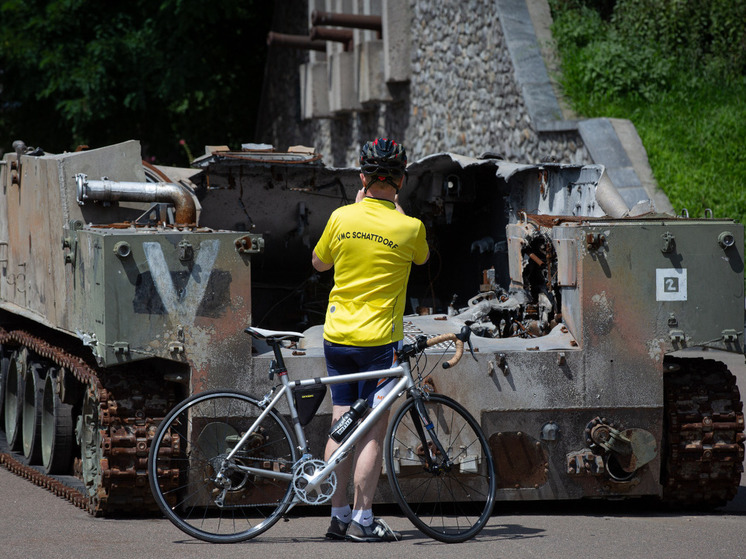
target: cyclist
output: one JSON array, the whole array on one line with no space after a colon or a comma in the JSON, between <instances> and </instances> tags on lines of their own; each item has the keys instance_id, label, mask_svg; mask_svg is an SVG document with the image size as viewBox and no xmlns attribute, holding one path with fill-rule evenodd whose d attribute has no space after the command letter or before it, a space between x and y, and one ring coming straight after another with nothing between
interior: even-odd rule
<instances>
[{"instance_id":1,"label":"cyclist","mask_svg":"<svg viewBox=\"0 0 746 559\"><path fill-rule=\"evenodd\" d=\"M363 144L360 157L362 187L356 197L356 203L339 208L333 212L312 254L312 264L318 272L334 268L334 286L330 294L324 327L324 348L329 376L389 368L396 361L395 352L403 338L403 317L407 284L412 262L422 266L429 258L425 227L420 220L406 216L398 201L398 193L404 182L407 159L404 147L385 137ZM381 472L382 446L388 420L387 412L355 447L354 460L347 460L337 468L338 488L332 498L332 516L327 538L356 541L397 541L401 536L372 514L372 502ZM364 397L372 408L383 398L393 383L384 380L332 385L333 423L358 399ZM347 499L347 485L352 474L354 487L354 501L351 509ZM326 460L339 445L329 438L325 454Z\"/></svg>"}]
</instances>

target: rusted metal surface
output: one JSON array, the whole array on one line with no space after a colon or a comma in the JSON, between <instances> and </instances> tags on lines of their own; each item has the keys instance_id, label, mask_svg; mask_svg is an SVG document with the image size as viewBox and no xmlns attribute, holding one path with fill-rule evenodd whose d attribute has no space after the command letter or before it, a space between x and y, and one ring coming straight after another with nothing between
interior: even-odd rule
<instances>
[{"instance_id":1,"label":"rusted metal surface","mask_svg":"<svg viewBox=\"0 0 746 559\"><path fill-rule=\"evenodd\" d=\"M237 166L256 163L271 165L294 165L311 164L319 162L322 157L320 154L303 152L283 153L255 151L250 150L241 152L233 151L214 151L207 155L195 159L192 163L193 166L200 168L208 168L212 165L218 164L228 166L234 165Z\"/></svg>"},{"instance_id":2,"label":"rusted metal surface","mask_svg":"<svg viewBox=\"0 0 746 559\"><path fill-rule=\"evenodd\" d=\"M642 429L622 429L615 426L605 419L597 417L586 426L585 433L586 441L593 452L599 455L606 455L613 456L613 460L627 473L633 473L656 457L657 453L656 439L653 435Z\"/></svg>"},{"instance_id":3,"label":"rusted metal surface","mask_svg":"<svg viewBox=\"0 0 746 559\"><path fill-rule=\"evenodd\" d=\"M314 10L311 15L311 23L315 26L335 26L370 30L382 33L382 17L374 15L339 13L329 12Z\"/></svg>"},{"instance_id":4,"label":"rusted metal surface","mask_svg":"<svg viewBox=\"0 0 746 559\"><path fill-rule=\"evenodd\" d=\"M78 203L83 205L87 200L109 202L127 201L136 202L172 202L175 208L174 219L176 225L196 225L196 204L190 193L178 185L170 182L146 183L140 183L105 180L91 180L84 174L77 174L76 179Z\"/></svg>"},{"instance_id":5,"label":"rusted metal surface","mask_svg":"<svg viewBox=\"0 0 746 559\"><path fill-rule=\"evenodd\" d=\"M493 455L494 465L497 475L498 488L537 488L547 482L549 470L548 460L542 446L541 442L522 432L498 432L490 436L488 441Z\"/></svg>"},{"instance_id":6,"label":"rusted metal surface","mask_svg":"<svg viewBox=\"0 0 746 559\"><path fill-rule=\"evenodd\" d=\"M723 363L710 360L671 359L669 368L664 377L667 409L666 420L669 443L663 474L664 496L667 501L683 504L719 506L735 497L743 470L744 450L744 422L743 407L734 376Z\"/></svg>"},{"instance_id":7,"label":"rusted metal surface","mask_svg":"<svg viewBox=\"0 0 746 559\"><path fill-rule=\"evenodd\" d=\"M580 476L584 475L601 476L606 473L604 462L602 457L589 451L582 451L573 453L567 455L567 474L572 476L576 475Z\"/></svg>"},{"instance_id":8,"label":"rusted metal surface","mask_svg":"<svg viewBox=\"0 0 746 559\"><path fill-rule=\"evenodd\" d=\"M241 237L234 242L237 252L241 254L255 253L261 250L261 241L262 239L255 236L246 235Z\"/></svg>"},{"instance_id":9,"label":"rusted metal surface","mask_svg":"<svg viewBox=\"0 0 746 559\"><path fill-rule=\"evenodd\" d=\"M269 32L267 38L267 45L272 46L284 46L304 50L311 50L325 52L326 50L326 42L322 40L312 40L309 36L303 35L297 35Z\"/></svg>"},{"instance_id":10,"label":"rusted metal surface","mask_svg":"<svg viewBox=\"0 0 746 559\"><path fill-rule=\"evenodd\" d=\"M313 40L319 40L337 42L342 43L346 52L352 50L353 38L353 32L350 30L315 26L311 28L309 36Z\"/></svg>"}]
</instances>

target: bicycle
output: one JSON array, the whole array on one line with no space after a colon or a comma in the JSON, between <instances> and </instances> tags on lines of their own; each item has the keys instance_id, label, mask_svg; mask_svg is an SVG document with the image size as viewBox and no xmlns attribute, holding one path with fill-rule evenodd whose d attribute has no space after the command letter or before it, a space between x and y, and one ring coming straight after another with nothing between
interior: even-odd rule
<instances>
[{"instance_id":1,"label":"bicycle","mask_svg":"<svg viewBox=\"0 0 746 559\"><path fill-rule=\"evenodd\" d=\"M451 368L462 356L465 341L473 355L467 326L458 334L449 333L427 339L423 336L398 351L398 365L386 370L290 381L281 350L283 340L298 341L303 335L297 332L275 331L249 327L245 331L256 338L264 340L274 349L269 375L282 381L260 399L232 390L212 390L193 395L175 407L160 424L153 438L148 460L148 475L154 499L165 516L183 532L207 542L227 543L245 540L261 535L297 504L319 505L328 502L337 488L335 468L345 459L359 439L400 396L407 394L404 402L390 421L384 444L386 471L392 492L402 511L423 534L443 542L452 543L468 540L480 532L492 514L497 486L490 449L483 431L467 410L449 397L429 391L424 381L438 363L423 376L420 367L425 348L447 342L455 344L455 355L441 366ZM307 394L309 390L331 384L394 376L394 386L376 408L369 409L327 462L311 456L294 396ZM293 428L276 408L281 401L286 403ZM415 358L416 379L409 360ZM312 416L323 398L319 397Z\"/></svg>"}]
</instances>

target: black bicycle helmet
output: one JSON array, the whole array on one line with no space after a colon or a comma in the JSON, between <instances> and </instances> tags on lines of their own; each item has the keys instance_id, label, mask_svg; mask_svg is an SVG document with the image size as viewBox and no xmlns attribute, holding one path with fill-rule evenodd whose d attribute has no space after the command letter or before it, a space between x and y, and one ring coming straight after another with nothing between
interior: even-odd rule
<instances>
[{"instance_id":1,"label":"black bicycle helmet","mask_svg":"<svg viewBox=\"0 0 746 559\"><path fill-rule=\"evenodd\" d=\"M380 138L367 142L362 146L360 158L361 172L367 176L375 177L377 181L388 183L398 191L399 187L399 181L404 174L407 163L407 158L405 148L394 141L384 138Z\"/></svg>"}]
</instances>

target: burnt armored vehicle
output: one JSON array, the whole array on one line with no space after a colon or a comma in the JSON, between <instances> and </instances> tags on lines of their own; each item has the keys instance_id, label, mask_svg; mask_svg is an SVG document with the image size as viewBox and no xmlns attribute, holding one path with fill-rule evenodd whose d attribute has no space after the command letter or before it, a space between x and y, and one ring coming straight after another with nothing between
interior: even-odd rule
<instances>
[{"instance_id":1,"label":"burnt armored vehicle","mask_svg":"<svg viewBox=\"0 0 746 559\"><path fill-rule=\"evenodd\" d=\"M464 359L453 370L433 372L434 388L463 402L480 421L490 441L501 488L497 498L517 500L657 496L673 501L713 505L734 497L743 463L743 408L733 375L717 360L689 359L685 350L696 346L743 352L743 227L731 220L689 219L629 209L603 179L602 167L558 164L526 165L440 154L412 163L401 201L407 212L426 222L432 255L426 267L412 269L405 330L408 340L471 328L476 360ZM6 154L0 180L0 315L5 433L15 453L2 455L18 471L77 473L81 487L57 477L46 484L96 513L149 506L148 485L144 477L149 442L158 421L177 400L200 389L228 385L260 396L268 390L269 355L241 332L246 325L305 331L301 345L285 350L295 378L325 375L320 329L333 276L312 271L310 253L334 207L354 201L358 170L326 168L310 150L286 152L210 148L190 172L149 168L141 163L137 142L56 156ZM312 450L320 453L328 428L328 401L309 427ZM379 498L387 501L387 483L383 479Z\"/></svg>"},{"instance_id":2,"label":"burnt armored vehicle","mask_svg":"<svg viewBox=\"0 0 746 559\"><path fill-rule=\"evenodd\" d=\"M738 489L744 456L742 403L735 378L717 359L690 358L689 348L709 348L742 354L744 313L743 226L731 220L687 218L654 213L649 201L629 209L604 178L601 166L518 165L494 159L477 159L439 153L411 164L400 200L408 213L425 221L432 256L426 267L413 267L408 290L410 315L405 320L406 341L460 330L466 324L472 331L477 360L462 359L456 369L433 371L434 388L465 403L482 424L490 442L499 481L498 498L518 500L656 496L673 503L715 506L730 500ZM286 222L299 224L293 239L283 235L285 247L296 247L295 268L279 266L288 284L295 286L281 298L301 311L302 320L294 325L306 335L297 348L288 349L287 361L295 376L324 376L322 325L306 326L322 319L332 272L313 274L305 260L324 226L329 213L316 211L313 196L337 197L339 205L348 201L337 188L348 179L340 173L337 183L314 183L300 173L294 182L282 176L289 191L306 193L310 198L288 204ZM250 186L252 179L237 172L236 161L212 155L200 162L213 183ZM265 353L253 359L254 377L259 383L272 357ZM323 448L328 420L321 420L313 449ZM286 314L276 313L286 322L259 324L280 329L293 325ZM379 497L386 501L387 483L381 483ZM267 177L266 192L280 184Z\"/></svg>"},{"instance_id":3,"label":"burnt armored vehicle","mask_svg":"<svg viewBox=\"0 0 746 559\"><path fill-rule=\"evenodd\" d=\"M733 375L716 359L691 358L690 348L709 348L742 354L744 310L743 227L731 220L693 219L652 213L648 203L628 210L604 184L597 166L519 165L438 154L411 165L403 205L427 224L432 257L427 270L414 270L408 291L415 314L404 319L406 340L460 330L465 325L472 329L476 360L462 359L454 370L433 369L434 389L464 402L481 422L490 443L499 485L498 498L514 500L641 497L654 496L671 503L707 506L721 505L736 495L741 475L744 447L742 401ZM307 330L301 344L303 356L289 356L288 366L312 376L324 374L321 325Z\"/></svg>"}]
</instances>

